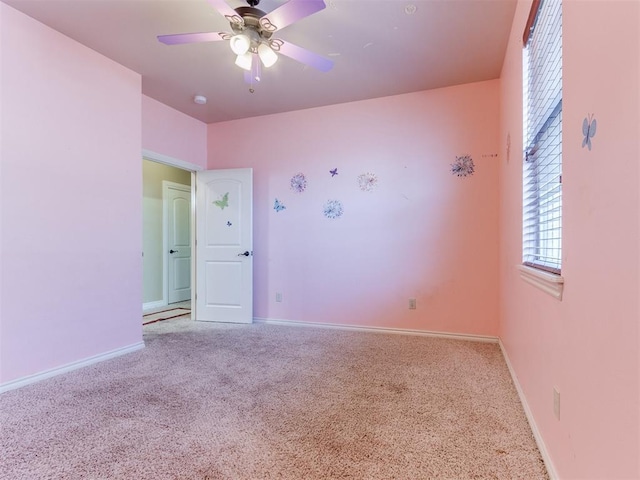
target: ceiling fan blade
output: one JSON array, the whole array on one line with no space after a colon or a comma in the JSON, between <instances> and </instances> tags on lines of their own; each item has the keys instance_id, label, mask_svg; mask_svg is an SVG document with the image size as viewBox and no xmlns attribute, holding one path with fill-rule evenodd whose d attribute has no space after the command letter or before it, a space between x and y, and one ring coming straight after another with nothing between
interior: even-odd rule
<instances>
[{"instance_id":1,"label":"ceiling fan blade","mask_svg":"<svg viewBox=\"0 0 640 480\"><path fill-rule=\"evenodd\" d=\"M313 14L326 8L325 0L290 0L263 17L260 21L263 26L270 24L274 28L269 31L279 30L301 19Z\"/></svg>"},{"instance_id":2,"label":"ceiling fan blade","mask_svg":"<svg viewBox=\"0 0 640 480\"><path fill-rule=\"evenodd\" d=\"M299 62L313 67L323 72L327 72L333 68L334 62L331 60L298 46L288 42L281 41L282 43L279 47L278 52Z\"/></svg>"},{"instance_id":3,"label":"ceiling fan blade","mask_svg":"<svg viewBox=\"0 0 640 480\"><path fill-rule=\"evenodd\" d=\"M223 40L229 34L214 32L209 32L205 33L193 33L183 34L161 35L157 37L160 42L167 45L171 45L217 41Z\"/></svg>"},{"instance_id":4,"label":"ceiling fan blade","mask_svg":"<svg viewBox=\"0 0 640 480\"><path fill-rule=\"evenodd\" d=\"M228 5L225 0L208 0L208 3L217 11L226 18L229 22L233 22L232 18L237 17L240 21L241 25L243 23L242 19L235 10Z\"/></svg>"}]
</instances>

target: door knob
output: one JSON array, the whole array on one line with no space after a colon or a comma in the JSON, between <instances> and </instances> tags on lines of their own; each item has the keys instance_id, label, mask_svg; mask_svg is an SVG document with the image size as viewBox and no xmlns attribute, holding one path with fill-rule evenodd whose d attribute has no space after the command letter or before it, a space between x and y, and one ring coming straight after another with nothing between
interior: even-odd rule
<instances>
[{"instance_id":1,"label":"door knob","mask_svg":"<svg viewBox=\"0 0 640 480\"><path fill-rule=\"evenodd\" d=\"M176 250L171 249L169 252L170 254L177 253L179 252Z\"/></svg>"},{"instance_id":2,"label":"door knob","mask_svg":"<svg viewBox=\"0 0 640 480\"><path fill-rule=\"evenodd\" d=\"M245 252L238 254L238 256L244 256L246 257L250 256L250 252L249 251L245 251Z\"/></svg>"}]
</instances>

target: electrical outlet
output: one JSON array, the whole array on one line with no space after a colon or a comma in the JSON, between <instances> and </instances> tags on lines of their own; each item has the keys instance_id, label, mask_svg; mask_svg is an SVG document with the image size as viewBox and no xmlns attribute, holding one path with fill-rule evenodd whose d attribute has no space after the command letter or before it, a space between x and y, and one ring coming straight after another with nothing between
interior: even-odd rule
<instances>
[{"instance_id":1,"label":"electrical outlet","mask_svg":"<svg viewBox=\"0 0 640 480\"><path fill-rule=\"evenodd\" d=\"M554 414L559 421L560 419L560 393L557 387L554 387L553 392L553 397L554 401L553 406L554 410Z\"/></svg>"},{"instance_id":2,"label":"electrical outlet","mask_svg":"<svg viewBox=\"0 0 640 480\"><path fill-rule=\"evenodd\" d=\"M278 292L276 292L275 297L275 301L279 303L283 302L282 301L282 293Z\"/></svg>"},{"instance_id":3,"label":"electrical outlet","mask_svg":"<svg viewBox=\"0 0 640 480\"><path fill-rule=\"evenodd\" d=\"M416 309L416 299L414 298L410 298L409 301L409 309Z\"/></svg>"}]
</instances>

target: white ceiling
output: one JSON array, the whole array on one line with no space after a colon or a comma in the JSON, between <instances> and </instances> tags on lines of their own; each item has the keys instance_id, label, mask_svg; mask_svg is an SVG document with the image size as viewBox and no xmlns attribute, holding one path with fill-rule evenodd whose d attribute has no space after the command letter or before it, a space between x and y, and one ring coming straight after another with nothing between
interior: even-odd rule
<instances>
[{"instance_id":1,"label":"white ceiling","mask_svg":"<svg viewBox=\"0 0 640 480\"><path fill-rule=\"evenodd\" d=\"M171 46L160 44L155 36L165 34L216 31L230 31L228 22L205 0L1 0L17 9L142 75L142 89L144 94L202 121L209 123L405 93L499 78L517 0L325 0L327 8L278 31L275 36L333 60L335 64L331 71L323 73L283 56L272 68L263 70L262 80L251 94L240 68L234 65L235 57L225 41ZM262 0L257 8L269 13L286 0ZM203 106L193 103L195 94L205 95L209 102ZM226 0L232 8L248 5L244 0Z\"/></svg>"}]
</instances>

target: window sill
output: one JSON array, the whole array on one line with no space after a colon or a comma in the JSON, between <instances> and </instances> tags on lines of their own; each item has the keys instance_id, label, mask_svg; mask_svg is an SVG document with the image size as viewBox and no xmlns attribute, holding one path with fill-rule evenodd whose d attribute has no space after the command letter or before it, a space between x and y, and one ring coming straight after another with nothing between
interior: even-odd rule
<instances>
[{"instance_id":1,"label":"window sill","mask_svg":"<svg viewBox=\"0 0 640 480\"><path fill-rule=\"evenodd\" d=\"M524 265L518 265L517 267L520 273L520 277L525 281L548 294L559 300L562 300L563 289L564 285L564 279L562 276L546 272Z\"/></svg>"}]
</instances>

